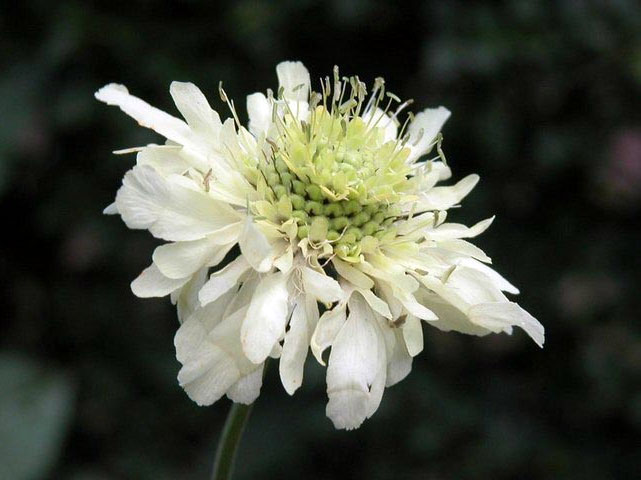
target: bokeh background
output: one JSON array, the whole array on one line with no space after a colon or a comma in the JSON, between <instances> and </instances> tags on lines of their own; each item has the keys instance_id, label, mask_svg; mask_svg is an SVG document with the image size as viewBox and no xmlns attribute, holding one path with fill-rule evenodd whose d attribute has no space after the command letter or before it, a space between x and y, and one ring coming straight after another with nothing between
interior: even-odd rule
<instances>
[{"instance_id":1,"label":"bokeh background","mask_svg":"<svg viewBox=\"0 0 641 480\"><path fill-rule=\"evenodd\" d=\"M0 259L2 320L0 324L0 479L207 479L214 449L229 403L199 409L177 386L173 338L178 323L167 299L140 300L131 294L128 283L147 265L156 241L145 232L127 230L118 218L101 215L135 158L110 155L112 150L160 140L116 110L95 102L93 91L115 80L162 109L176 113L167 90L171 80L192 80L210 97L213 107L225 111L216 91L220 79L240 107L246 94L277 85L274 68L281 59L301 59L316 79L329 73L334 65L369 82L383 74L391 91L416 101L415 109L446 104L454 113L444 130L445 150L456 179L477 171L483 180L452 218L468 224L496 213L496 224L477 241L495 260L495 266L523 290L518 301L547 327L547 343L541 351L522 332L479 339L425 327L425 348L407 379L386 391L380 410L356 432L335 431L324 413L324 371L308 358L304 386L291 398L281 388L275 368L270 371L241 446L236 479L638 479L641 454L640 202L641 198L641 5L634 0L478 3L464 2L310 0L213 2L192 0L176 3L136 0L125 2L42 1L2 2L0 9Z\"/></svg>"}]
</instances>

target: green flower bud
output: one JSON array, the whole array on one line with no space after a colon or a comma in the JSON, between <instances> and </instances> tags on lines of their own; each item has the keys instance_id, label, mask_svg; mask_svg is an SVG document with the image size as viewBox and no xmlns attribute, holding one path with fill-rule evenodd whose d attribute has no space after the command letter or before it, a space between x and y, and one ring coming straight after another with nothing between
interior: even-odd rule
<instances>
[{"instance_id":1,"label":"green flower bud","mask_svg":"<svg viewBox=\"0 0 641 480\"><path fill-rule=\"evenodd\" d=\"M317 216L312 219L311 227L309 229L309 236L310 240L318 242L326 239L327 234L329 226L329 222L326 217L321 216Z\"/></svg>"},{"instance_id":2,"label":"green flower bud","mask_svg":"<svg viewBox=\"0 0 641 480\"><path fill-rule=\"evenodd\" d=\"M306 196L305 184L299 180L293 180L292 182L293 188L295 193L303 197Z\"/></svg>"},{"instance_id":3,"label":"green flower bud","mask_svg":"<svg viewBox=\"0 0 641 480\"><path fill-rule=\"evenodd\" d=\"M306 191L310 199L319 202L323 200L323 195L322 191L319 186L312 184L306 186Z\"/></svg>"},{"instance_id":4,"label":"green flower bud","mask_svg":"<svg viewBox=\"0 0 641 480\"><path fill-rule=\"evenodd\" d=\"M364 235L372 235L378 230L379 226L379 224L373 221L369 221L362 226L361 229Z\"/></svg>"},{"instance_id":5,"label":"green flower bud","mask_svg":"<svg viewBox=\"0 0 641 480\"><path fill-rule=\"evenodd\" d=\"M331 203L324 206L324 214L328 216L337 217L339 217L343 215L343 210L340 204L338 203Z\"/></svg>"},{"instance_id":6,"label":"green flower bud","mask_svg":"<svg viewBox=\"0 0 641 480\"><path fill-rule=\"evenodd\" d=\"M285 196L287 195L287 191L285 187L279 184L274 186L273 185L273 189L274 193L278 199L280 199Z\"/></svg>"},{"instance_id":7,"label":"green flower bud","mask_svg":"<svg viewBox=\"0 0 641 480\"><path fill-rule=\"evenodd\" d=\"M290 172L289 171L289 169L286 163L279 157L275 160L275 169L280 173Z\"/></svg>"},{"instance_id":8,"label":"green flower bud","mask_svg":"<svg viewBox=\"0 0 641 480\"><path fill-rule=\"evenodd\" d=\"M340 236L339 232L338 232L335 230L329 230L327 234L327 240L332 241L333 241L337 240Z\"/></svg>"},{"instance_id":9,"label":"green flower bud","mask_svg":"<svg viewBox=\"0 0 641 480\"><path fill-rule=\"evenodd\" d=\"M296 209L298 210L293 211L291 215L293 219L294 218L297 219L297 223L299 224L303 224L308 223L309 219L309 218L308 214L304 211L300 210Z\"/></svg>"},{"instance_id":10,"label":"green flower bud","mask_svg":"<svg viewBox=\"0 0 641 480\"><path fill-rule=\"evenodd\" d=\"M370 216L367 212L363 211L361 211L361 212L354 216L352 220L352 224L356 226L360 226L364 224L370 220Z\"/></svg>"},{"instance_id":11,"label":"green flower bud","mask_svg":"<svg viewBox=\"0 0 641 480\"><path fill-rule=\"evenodd\" d=\"M354 240L356 241L360 240L363 236L362 232L359 228L355 227L351 227L346 230L345 237L346 238L349 236L353 236ZM352 243L354 242L349 242Z\"/></svg>"},{"instance_id":12,"label":"green flower bud","mask_svg":"<svg viewBox=\"0 0 641 480\"><path fill-rule=\"evenodd\" d=\"M297 194L292 194L291 196L290 194L290 199L293 206L296 210L303 210L305 206L306 203L303 197Z\"/></svg>"},{"instance_id":13,"label":"green flower bud","mask_svg":"<svg viewBox=\"0 0 641 480\"><path fill-rule=\"evenodd\" d=\"M300 225L298 228L298 232L297 234L300 239L303 239L308 237L309 231L309 226L305 225Z\"/></svg>"},{"instance_id":14,"label":"green flower bud","mask_svg":"<svg viewBox=\"0 0 641 480\"><path fill-rule=\"evenodd\" d=\"M343 216L342 217L338 217L331 220L331 228L338 231L341 231L350 224L349 220L347 217Z\"/></svg>"},{"instance_id":15,"label":"green flower bud","mask_svg":"<svg viewBox=\"0 0 641 480\"><path fill-rule=\"evenodd\" d=\"M324 210L323 207L322 203L321 203L317 201L307 201L305 206L305 210L309 213L311 213L317 215L322 215Z\"/></svg>"}]
</instances>

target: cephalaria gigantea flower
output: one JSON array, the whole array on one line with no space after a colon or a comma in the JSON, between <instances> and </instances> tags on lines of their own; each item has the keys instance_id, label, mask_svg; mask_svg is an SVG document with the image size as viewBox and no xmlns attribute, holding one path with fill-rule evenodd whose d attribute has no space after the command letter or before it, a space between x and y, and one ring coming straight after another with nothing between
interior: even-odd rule
<instances>
[{"instance_id":1,"label":"cephalaria gigantea flower","mask_svg":"<svg viewBox=\"0 0 641 480\"><path fill-rule=\"evenodd\" d=\"M400 122L399 114L410 104L386 91L383 79L376 79L370 91L358 77L341 78L337 68L313 92L308 71L301 62L283 62L276 67L279 84L277 92L255 93L247 97L248 127L242 125L231 100L218 88L232 115L223 121L198 88L191 83L173 82L169 91L184 120L169 115L132 96L123 85L109 84L95 93L98 100L118 107L135 120L166 138L166 143L121 151L137 153L136 164L126 175L113 203L104 212L120 215L129 228L149 230L152 235L167 242L154 250L152 263L131 285L137 297L170 297L177 307L180 326L175 337L176 357L182 365L177 380L196 404L208 406L226 394L233 402L252 403L259 395L266 358L278 359L280 379L290 395L301 385L308 351L326 368L328 402L326 412L336 428L354 429L377 410L385 387L397 383L409 373L413 359L423 348L422 322L440 329L480 335L523 329L541 347L545 334L541 324L504 294L519 291L490 267L488 255L465 239L479 235L493 222L491 217L470 227L447 221L448 209L458 205L477 183L478 175L470 175L449 186L439 185L452 176L441 150L441 128L451 113L444 107L425 110Z\"/></svg>"}]
</instances>

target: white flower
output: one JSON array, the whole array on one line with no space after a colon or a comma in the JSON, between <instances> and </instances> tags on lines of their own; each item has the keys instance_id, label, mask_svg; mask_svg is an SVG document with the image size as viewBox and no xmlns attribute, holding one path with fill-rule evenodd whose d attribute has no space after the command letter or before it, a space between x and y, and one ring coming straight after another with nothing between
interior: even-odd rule
<instances>
[{"instance_id":1,"label":"white flower","mask_svg":"<svg viewBox=\"0 0 641 480\"><path fill-rule=\"evenodd\" d=\"M152 264L131 284L135 294L141 297L172 295L181 324L174 342L182 367L177 378L189 396L200 405L209 405L225 394L235 402L250 403L259 395L265 359L278 357L280 376L285 390L292 395L301 384L308 350L325 366L324 350L331 349L327 361L327 414L337 428L355 429L378 408L385 387L400 381L410 372L412 360L423 348L422 320L437 328L477 335L512 331L513 325L523 328L540 347L545 339L542 325L503 294L519 291L490 267L490 257L466 240L483 232L494 218L484 220L471 227L446 222L447 209L458 205L477 183L479 176L471 175L450 186L438 185L452 176L441 152L441 128L451 113L443 107L424 110L400 125L398 115L410 102L400 103L393 94L386 94L383 79L377 79L370 93L357 77L340 79L338 69L320 82L320 94L313 91L307 69L299 61L278 64L279 91L248 95L249 129L242 127L232 103L221 88L220 94L233 115L223 122L194 84L173 82L169 91L185 121L169 115L130 95L124 86L110 84L96 92L97 99L117 107L167 139L165 145L150 145L121 152L137 152L136 166L126 174L114 202L105 213L119 213L129 228L146 229L167 243L154 250ZM231 252L239 252L222 268L217 268ZM424 159L434 149L436 157Z\"/></svg>"}]
</instances>

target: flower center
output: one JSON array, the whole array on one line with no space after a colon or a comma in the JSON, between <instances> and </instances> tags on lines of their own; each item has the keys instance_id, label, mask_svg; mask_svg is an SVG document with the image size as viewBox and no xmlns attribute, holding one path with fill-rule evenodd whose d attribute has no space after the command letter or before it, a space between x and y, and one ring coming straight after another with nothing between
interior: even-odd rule
<instances>
[{"instance_id":1,"label":"flower center","mask_svg":"<svg viewBox=\"0 0 641 480\"><path fill-rule=\"evenodd\" d=\"M277 101L274 108L282 109L282 115L275 120L278 131L276 138L268 140L272 153L258 164L259 182L264 181L264 198L274 208L262 208L276 213L276 223L283 223L291 219L297 223L297 239L307 238L312 245L330 244L334 254L349 261L358 262L360 253L375 249L379 242L392 240L396 234L391 225L401 213L397 205L405 196L412 169L406 162L409 152L401 139L397 138L395 120L384 110L375 107L383 96L381 91L375 106L362 115L363 97L358 88L352 88L351 98L339 105L336 100L341 96L334 95L327 107L328 92L322 96L312 93L309 114L301 120L296 109L301 107L295 102ZM359 86L353 78L349 84ZM348 84L343 83L342 93ZM323 104L316 105L322 98Z\"/></svg>"}]
</instances>

